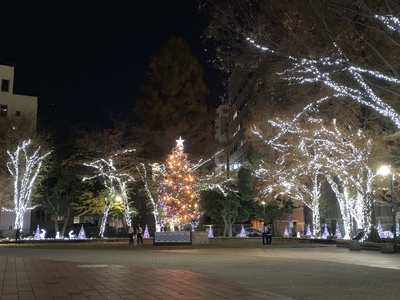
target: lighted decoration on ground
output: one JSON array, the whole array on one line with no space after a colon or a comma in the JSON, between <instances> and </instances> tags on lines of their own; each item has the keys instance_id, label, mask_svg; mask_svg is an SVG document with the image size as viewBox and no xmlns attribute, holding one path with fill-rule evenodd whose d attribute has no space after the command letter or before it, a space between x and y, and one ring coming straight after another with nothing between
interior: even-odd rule
<instances>
[{"instance_id":1,"label":"lighted decoration on ground","mask_svg":"<svg viewBox=\"0 0 400 300\"><path fill-rule=\"evenodd\" d=\"M26 211L28 203L30 202L33 188L38 175L42 168L42 165L45 159L50 155L51 151L42 154L43 150L40 146L36 146L32 144L31 140L25 140L13 151L7 150L7 153L11 160L7 162L7 168L10 174L13 178L14 194L14 210L16 215L14 229L23 228L23 218Z\"/></svg>"},{"instance_id":2,"label":"lighted decoration on ground","mask_svg":"<svg viewBox=\"0 0 400 300\"><path fill-rule=\"evenodd\" d=\"M37 225L37 227L36 231L34 235L34 240L41 240L41 231L39 225Z\"/></svg>"},{"instance_id":3,"label":"lighted decoration on ground","mask_svg":"<svg viewBox=\"0 0 400 300\"><path fill-rule=\"evenodd\" d=\"M341 233L340 228L338 223L336 223L336 226L335 235L334 235L336 239L341 239L343 238Z\"/></svg>"},{"instance_id":4,"label":"lighted decoration on ground","mask_svg":"<svg viewBox=\"0 0 400 300\"><path fill-rule=\"evenodd\" d=\"M72 229L69 233L69 239L75 239L76 237L76 236L73 230Z\"/></svg>"},{"instance_id":5,"label":"lighted decoration on ground","mask_svg":"<svg viewBox=\"0 0 400 300\"><path fill-rule=\"evenodd\" d=\"M46 232L48 232L44 229L41 229L40 238L42 240L46 238Z\"/></svg>"},{"instance_id":6,"label":"lighted decoration on ground","mask_svg":"<svg viewBox=\"0 0 400 300\"><path fill-rule=\"evenodd\" d=\"M310 224L307 224L306 237L312 238L313 237L312 233L310 229Z\"/></svg>"},{"instance_id":7,"label":"lighted decoration on ground","mask_svg":"<svg viewBox=\"0 0 400 300\"><path fill-rule=\"evenodd\" d=\"M241 229L239 236L243 238L247 237L246 232L243 225L242 224Z\"/></svg>"},{"instance_id":8,"label":"lighted decoration on ground","mask_svg":"<svg viewBox=\"0 0 400 300\"><path fill-rule=\"evenodd\" d=\"M378 223L376 228L379 236L381 238L393 238L393 232L389 231L384 231L382 227L382 225L380 219L378 219ZM395 232L398 233L398 232L399 231ZM398 226L398 223L397 224Z\"/></svg>"},{"instance_id":9,"label":"lighted decoration on ground","mask_svg":"<svg viewBox=\"0 0 400 300\"><path fill-rule=\"evenodd\" d=\"M146 223L144 232L143 237L146 238L150 238L150 236L147 224Z\"/></svg>"},{"instance_id":10,"label":"lighted decoration on ground","mask_svg":"<svg viewBox=\"0 0 400 300\"><path fill-rule=\"evenodd\" d=\"M77 240L78 239L86 239L86 236L85 231L83 225L82 226L78 234Z\"/></svg>"},{"instance_id":11,"label":"lighted decoration on ground","mask_svg":"<svg viewBox=\"0 0 400 300\"><path fill-rule=\"evenodd\" d=\"M377 232L380 238L383 238L384 236L384 235L381 222L379 218L378 221L376 228L377 230Z\"/></svg>"},{"instance_id":12,"label":"lighted decoration on ground","mask_svg":"<svg viewBox=\"0 0 400 300\"><path fill-rule=\"evenodd\" d=\"M327 226L327 224L325 224L324 227L324 231L322 237L323 239L327 239L328 236L330 236Z\"/></svg>"},{"instance_id":13,"label":"lighted decoration on ground","mask_svg":"<svg viewBox=\"0 0 400 300\"><path fill-rule=\"evenodd\" d=\"M179 140L176 140L177 144L172 150L172 152L168 157L165 166L165 176L162 185L162 190L159 197L159 203L162 213L163 224L169 224L171 231L175 226L180 230L186 227L190 227L193 228L193 222L197 223L200 217L201 213L199 209L199 198L194 189L195 177L191 169L191 165L188 159L188 155L184 151L183 141L184 142L180 136Z\"/></svg>"},{"instance_id":14,"label":"lighted decoration on ground","mask_svg":"<svg viewBox=\"0 0 400 300\"><path fill-rule=\"evenodd\" d=\"M289 230L288 232L288 228L289 227L285 226L284 235L284 237L290 237Z\"/></svg>"},{"instance_id":15,"label":"lighted decoration on ground","mask_svg":"<svg viewBox=\"0 0 400 300\"><path fill-rule=\"evenodd\" d=\"M214 237L213 232L212 225L209 225L208 236L209 237Z\"/></svg>"}]
</instances>

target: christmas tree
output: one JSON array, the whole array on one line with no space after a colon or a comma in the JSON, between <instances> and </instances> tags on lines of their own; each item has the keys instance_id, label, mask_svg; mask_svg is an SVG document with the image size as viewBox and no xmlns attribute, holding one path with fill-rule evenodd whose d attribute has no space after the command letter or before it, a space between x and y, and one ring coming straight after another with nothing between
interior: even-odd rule
<instances>
[{"instance_id":1,"label":"christmas tree","mask_svg":"<svg viewBox=\"0 0 400 300\"><path fill-rule=\"evenodd\" d=\"M327 224L324 225L324 230L322 238L325 239L327 239L328 235L329 237L329 232L327 228Z\"/></svg>"},{"instance_id":2,"label":"christmas tree","mask_svg":"<svg viewBox=\"0 0 400 300\"><path fill-rule=\"evenodd\" d=\"M162 183L162 191L160 197L160 205L163 211L163 221L169 224L172 229L174 225L177 225L179 229L199 220L200 213L198 204L199 200L195 192L193 187L195 179L190 169L190 163L188 160L188 156L184 151L183 141L180 137L176 145L167 159L166 164L164 181Z\"/></svg>"},{"instance_id":3,"label":"christmas tree","mask_svg":"<svg viewBox=\"0 0 400 300\"><path fill-rule=\"evenodd\" d=\"M310 224L307 224L307 228L306 235L308 237L313 237L313 236L310 229Z\"/></svg>"},{"instance_id":4,"label":"christmas tree","mask_svg":"<svg viewBox=\"0 0 400 300\"><path fill-rule=\"evenodd\" d=\"M246 232L243 225L242 224L240 235L240 237L246 237L246 235L247 237Z\"/></svg>"},{"instance_id":5,"label":"christmas tree","mask_svg":"<svg viewBox=\"0 0 400 300\"><path fill-rule=\"evenodd\" d=\"M37 227L36 231L34 235L34 240L41 240L41 231L39 225L37 225Z\"/></svg>"},{"instance_id":6,"label":"christmas tree","mask_svg":"<svg viewBox=\"0 0 400 300\"><path fill-rule=\"evenodd\" d=\"M145 230L143 236L145 238L150 238L149 232L147 224L145 226Z\"/></svg>"},{"instance_id":7,"label":"christmas tree","mask_svg":"<svg viewBox=\"0 0 400 300\"><path fill-rule=\"evenodd\" d=\"M209 225L208 237L214 237L213 232L212 225Z\"/></svg>"},{"instance_id":8,"label":"christmas tree","mask_svg":"<svg viewBox=\"0 0 400 300\"><path fill-rule=\"evenodd\" d=\"M335 235L336 239L342 239L342 237L340 229L338 223L336 223L336 228Z\"/></svg>"},{"instance_id":9,"label":"christmas tree","mask_svg":"<svg viewBox=\"0 0 400 300\"><path fill-rule=\"evenodd\" d=\"M83 225L82 226L78 234L78 239L86 239L86 236Z\"/></svg>"},{"instance_id":10,"label":"christmas tree","mask_svg":"<svg viewBox=\"0 0 400 300\"><path fill-rule=\"evenodd\" d=\"M285 225L284 236L285 237L289 237L290 235L288 231L288 227L286 226Z\"/></svg>"}]
</instances>

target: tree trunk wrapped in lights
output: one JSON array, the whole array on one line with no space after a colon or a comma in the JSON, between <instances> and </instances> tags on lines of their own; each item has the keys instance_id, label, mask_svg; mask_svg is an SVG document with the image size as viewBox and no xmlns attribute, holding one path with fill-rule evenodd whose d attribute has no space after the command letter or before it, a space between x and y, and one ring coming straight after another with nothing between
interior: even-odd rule
<instances>
[{"instance_id":1,"label":"tree trunk wrapped in lights","mask_svg":"<svg viewBox=\"0 0 400 300\"><path fill-rule=\"evenodd\" d=\"M128 184L134 180L131 175L117 168L115 161L116 157L135 151L129 149L117 153L106 159L100 159L90 163L86 163L83 165L91 167L97 170L96 174L92 176L83 178L84 181L96 178L100 178L105 187L108 189L111 202L106 196L105 201L104 211L101 222L99 236L103 237L110 207L112 203L111 201L115 201L116 197L121 196L123 201L125 210L125 221L127 226L130 227L132 222L131 218L135 211L131 210L129 203L128 190Z\"/></svg>"},{"instance_id":2,"label":"tree trunk wrapped in lights","mask_svg":"<svg viewBox=\"0 0 400 300\"><path fill-rule=\"evenodd\" d=\"M14 179L14 209L16 216L14 227L14 229L23 229L23 218L32 195L32 190L36 179L42 167L43 162L47 156L51 153L50 151L42 154L42 148L39 146L33 146L31 140L27 140L18 145L15 151L7 151L11 161L7 162L7 166L8 170Z\"/></svg>"}]
</instances>

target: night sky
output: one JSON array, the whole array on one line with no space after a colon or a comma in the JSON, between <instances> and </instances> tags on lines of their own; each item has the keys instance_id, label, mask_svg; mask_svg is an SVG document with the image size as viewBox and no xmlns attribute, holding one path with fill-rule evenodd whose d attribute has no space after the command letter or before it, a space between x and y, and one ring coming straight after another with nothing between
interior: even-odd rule
<instances>
[{"instance_id":1,"label":"night sky","mask_svg":"<svg viewBox=\"0 0 400 300\"><path fill-rule=\"evenodd\" d=\"M123 118L132 118L132 108L139 95L140 86L147 68L151 55L159 52L164 44L173 36L181 36L189 45L191 51L203 66L205 73L205 81L211 93L208 103L216 106L222 89L218 79L218 72L205 62L208 58L200 37L205 24L204 16L198 14L196 0L155 0L75 1L32 1L2 0L0 14L0 64L15 65L14 93L37 96L39 100L38 115L39 124L54 131L63 131L76 124L94 128L107 125L109 111L113 114L123 113Z\"/></svg>"}]
</instances>

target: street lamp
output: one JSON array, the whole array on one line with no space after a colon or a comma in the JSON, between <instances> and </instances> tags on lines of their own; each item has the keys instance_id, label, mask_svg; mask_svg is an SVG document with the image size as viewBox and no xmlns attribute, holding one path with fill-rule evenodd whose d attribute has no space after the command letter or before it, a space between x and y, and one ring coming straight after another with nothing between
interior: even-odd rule
<instances>
[{"instance_id":1,"label":"street lamp","mask_svg":"<svg viewBox=\"0 0 400 300\"><path fill-rule=\"evenodd\" d=\"M264 225L266 222L265 207L266 202L265 204L265 201L262 201L261 203L263 206L263 213Z\"/></svg>"},{"instance_id":2,"label":"street lamp","mask_svg":"<svg viewBox=\"0 0 400 300\"><path fill-rule=\"evenodd\" d=\"M118 207L116 207L117 213L116 231L116 238L118 238L118 227L119 221L118 216L119 214ZM120 196L116 196L115 198L115 202L119 202L118 203L122 201L122 197Z\"/></svg>"},{"instance_id":3,"label":"street lamp","mask_svg":"<svg viewBox=\"0 0 400 300\"><path fill-rule=\"evenodd\" d=\"M386 166L381 166L377 172L383 176L390 175L391 193L392 216L393 218L393 235L394 253L398 252L397 251L396 230L397 221L396 216L397 212L394 194L394 177L390 170L390 167Z\"/></svg>"}]
</instances>

